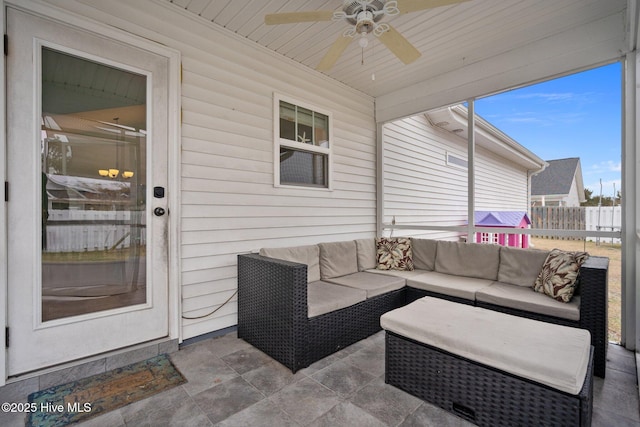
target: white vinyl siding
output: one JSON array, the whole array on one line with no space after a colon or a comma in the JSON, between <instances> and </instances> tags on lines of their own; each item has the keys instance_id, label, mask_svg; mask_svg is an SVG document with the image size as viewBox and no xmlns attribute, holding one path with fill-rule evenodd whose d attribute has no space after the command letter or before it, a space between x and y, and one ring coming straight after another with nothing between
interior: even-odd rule
<instances>
[{"instance_id":1,"label":"white vinyl siding","mask_svg":"<svg viewBox=\"0 0 640 427\"><path fill-rule=\"evenodd\" d=\"M476 150L476 186L475 190L476 198L476 210L507 210L528 211L528 176L525 168L499 156L479 146Z\"/></svg>"},{"instance_id":2,"label":"white vinyl siding","mask_svg":"<svg viewBox=\"0 0 640 427\"><path fill-rule=\"evenodd\" d=\"M444 226L464 225L467 220L467 169L447 163L447 155L467 160L467 143L465 138L432 126L423 114L385 124L383 128L383 142L384 152L383 223L391 223L394 217L397 225ZM483 147L476 147L475 167L476 173L476 210L528 210L528 176L525 168L499 156ZM458 239L458 232L443 232L400 230L395 235L408 235L447 239Z\"/></svg>"},{"instance_id":3,"label":"white vinyl siding","mask_svg":"<svg viewBox=\"0 0 640 427\"><path fill-rule=\"evenodd\" d=\"M182 315L189 317L203 316L219 307L237 290L237 255L267 247L302 245L375 236L376 218L376 143L373 99L284 58L202 19L189 17L170 5L147 0L131 2L105 2L101 0L85 0L81 2L51 1L59 6L111 24L178 50L182 56L182 133L181 186L180 190L181 210L180 214ZM303 188L274 187L273 92L305 100L332 114L332 191ZM195 320L183 320L181 335L185 339L238 324L236 296L214 315Z\"/></svg>"},{"instance_id":4,"label":"white vinyl siding","mask_svg":"<svg viewBox=\"0 0 640 427\"><path fill-rule=\"evenodd\" d=\"M221 305L237 288L237 254L269 247L312 244L317 242L375 236L375 131L372 100L321 78L314 78L294 66L234 39L224 39L217 32L208 36L204 25L197 33L204 32L201 43L195 47L179 46L183 55L182 266L183 315L193 317L208 313ZM332 192L319 192L315 189L283 187L274 187L273 91L281 93L295 93L297 98L311 99L323 108L334 112L332 147ZM197 320L183 320L183 339L237 324L236 296L232 301L212 316ZM287 78L282 78L281 67L288 67ZM211 35L219 41L211 44Z\"/></svg>"}]
</instances>

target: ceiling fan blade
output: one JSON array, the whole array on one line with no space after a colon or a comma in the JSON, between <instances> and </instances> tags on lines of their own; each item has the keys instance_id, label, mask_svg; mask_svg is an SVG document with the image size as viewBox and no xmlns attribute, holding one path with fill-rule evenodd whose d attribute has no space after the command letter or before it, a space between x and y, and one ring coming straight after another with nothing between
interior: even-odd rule
<instances>
[{"instance_id":1,"label":"ceiling fan blade","mask_svg":"<svg viewBox=\"0 0 640 427\"><path fill-rule=\"evenodd\" d=\"M354 37L346 37L341 35L334 43L329 50L322 59L316 68L316 70L321 71L327 71L331 69L347 47L353 41Z\"/></svg>"},{"instance_id":2,"label":"ceiling fan blade","mask_svg":"<svg viewBox=\"0 0 640 427\"><path fill-rule=\"evenodd\" d=\"M295 12L290 12L271 14L265 15L265 25L272 25L294 23L305 22L328 21L332 19L334 11L328 10L321 11Z\"/></svg>"},{"instance_id":3,"label":"ceiling fan blade","mask_svg":"<svg viewBox=\"0 0 640 427\"><path fill-rule=\"evenodd\" d=\"M397 0L397 6L401 14L424 10L432 8L466 2L467 0Z\"/></svg>"},{"instance_id":4,"label":"ceiling fan blade","mask_svg":"<svg viewBox=\"0 0 640 427\"><path fill-rule=\"evenodd\" d=\"M392 27L390 25L388 30L381 34L378 38L381 42L405 64L409 64L419 58L421 54L409 41L396 30Z\"/></svg>"}]
</instances>

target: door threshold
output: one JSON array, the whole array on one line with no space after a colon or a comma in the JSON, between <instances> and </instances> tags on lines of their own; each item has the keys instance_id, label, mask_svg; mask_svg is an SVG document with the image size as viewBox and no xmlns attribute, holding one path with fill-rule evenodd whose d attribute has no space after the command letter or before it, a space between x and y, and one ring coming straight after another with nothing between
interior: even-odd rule
<instances>
[{"instance_id":1,"label":"door threshold","mask_svg":"<svg viewBox=\"0 0 640 427\"><path fill-rule=\"evenodd\" d=\"M35 391L77 380L96 374L102 373L144 360L151 358L160 354L177 352L179 348L178 339L163 338L146 342L66 363L9 377L6 381L7 385L29 380L37 379L37 387Z\"/></svg>"}]
</instances>

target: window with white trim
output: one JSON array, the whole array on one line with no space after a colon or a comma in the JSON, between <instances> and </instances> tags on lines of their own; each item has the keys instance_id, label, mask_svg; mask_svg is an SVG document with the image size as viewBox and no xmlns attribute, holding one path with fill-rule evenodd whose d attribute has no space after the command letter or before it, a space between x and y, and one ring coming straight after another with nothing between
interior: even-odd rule
<instances>
[{"instance_id":1,"label":"window with white trim","mask_svg":"<svg viewBox=\"0 0 640 427\"><path fill-rule=\"evenodd\" d=\"M330 188L331 154L330 146L331 126L331 114L307 105L303 105L299 102L275 96L275 150L274 173L276 186L299 186L321 188Z\"/></svg>"}]
</instances>

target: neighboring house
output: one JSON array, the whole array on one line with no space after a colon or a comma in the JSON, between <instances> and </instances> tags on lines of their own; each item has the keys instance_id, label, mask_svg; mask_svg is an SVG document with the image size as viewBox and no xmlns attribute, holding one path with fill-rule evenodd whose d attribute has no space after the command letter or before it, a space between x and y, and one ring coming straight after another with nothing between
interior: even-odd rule
<instances>
[{"instance_id":1,"label":"neighboring house","mask_svg":"<svg viewBox=\"0 0 640 427\"><path fill-rule=\"evenodd\" d=\"M408 224L424 226L439 226L462 225L467 223L467 188L468 184L467 127L468 110L463 106L458 105L430 111L426 113L386 124L383 128L384 168L384 221L390 223L394 217L397 225ZM546 162L485 120L476 115L475 210L498 211L528 211L529 203L529 177L544 168ZM401 230L405 234L455 239L460 237L461 233Z\"/></svg>"},{"instance_id":2,"label":"neighboring house","mask_svg":"<svg viewBox=\"0 0 640 427\"><path fill-rule=\"evenodd\" d=\"M578 206L586 200L584 189L580 158L567 158L547 161L548 165L543 171L538 174L533 175L531 182L531 200L533 206L558 206L573 207Z\"/></svg>"},{"instance_id":3,"label":"neighboring house","mask_svg":"<svg viewBox=\"0 0 640 427\"><path fill-rule=\"evenodd\" d=\"M410 18L398 17L394 23L420 50L423 57L406 66L377 41L366 51L353 42L332 70L322 73L314 68L346 26L338 21L265 27L263 15L280 11L341 8L342 0L317 2L234 0L4 0L5 50L2 61L0 174L6 182L0 189L0 258L0 328L6 331L7 350L0 353L0 384L92 360L92 366L110 366L104 359L135 347L135 357L176 349L179 342L225 331L237 325L237 256L264 247L282 247L379 236L394 216L397 222L460 225L466 220L468 199L467 112L463 107L442 108L490 94L618 60L634 60L638 15L627 10L627 0L596 0L587 7L574 0L558 0L541 7L536 0L509 2L476 0L434 11L417 12ZM529 177L545 163L485 121L476 120L475 210L527 210ZM81 251L50 252L61 242L42 242L74 227L83 237ZM136 297L113 307L99 303L125 300L123 285L110 283L117 275L131 285ZM99 290L64 286L85 277L102 282ZM44 267L64 271L63 283L47 280ZM64 316L47 306L51 300L75 313ZM98 191L95 181L131 183ZM637 129L633 112L626 115L627 132ZM99 196L110 192L122 203L105 203ZM630 90L628 106L637 104L637 94ZM634 216L627 214L626 225L635 231ZM629 74L627 88L636 88L635 76ZM625 172L634 177L635 161L631 161ZM629 209L636 209L633 194L628 195ZM629 288L628 301L635 301L635 289ZM92 225L109 226L103 233Z\"/></svg>"}]
</instances>

